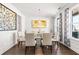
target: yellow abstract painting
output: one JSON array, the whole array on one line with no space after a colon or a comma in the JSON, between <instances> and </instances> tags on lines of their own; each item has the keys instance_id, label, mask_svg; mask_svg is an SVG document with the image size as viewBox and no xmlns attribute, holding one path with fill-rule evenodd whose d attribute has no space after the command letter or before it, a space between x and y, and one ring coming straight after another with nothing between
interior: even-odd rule
<instances>
[{"instance_id":1,"label":"yellow abstract painting","mask_svg":"<svg viewBox=\"0 0 79 59\"><path fill-rule=\"evenodd\" d=\"M34 20L32 21L33 25L32 23L33 28L45 28L47 25L47 21L45 20Z\"/></svg>"},{"instance_id":2,"label":"yellow abstract painting","mask_svg":"<svg viewBox=\"0 0 79 59\"><path fill-rule=\"evenodd\" d=\"M40 23L41 27L41 28L45 28L47 25L47 21L45 20L40 20L41 25Z\"/></svg>"},{"instance_id":3,"label":"yellow abstract painting","mask_svg":"<svg viewBox=\"0 0 79 59\"><path fill-rule=\"evenodd\" d=\"M32 23L33 27L34 28L38 28L39 26L39 21L38 20L34 20L32 21L33 25Z\"/></svg>"}]
</instances>

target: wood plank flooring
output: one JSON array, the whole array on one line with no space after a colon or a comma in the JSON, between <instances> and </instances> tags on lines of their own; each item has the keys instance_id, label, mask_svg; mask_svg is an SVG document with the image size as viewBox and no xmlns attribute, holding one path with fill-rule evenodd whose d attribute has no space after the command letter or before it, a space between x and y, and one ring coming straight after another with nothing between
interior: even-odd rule
<instances>
[{"instance_id":1,"label":"wood plank flooring","mask_svg":"<svg viewBox=\"0 0 79 59\"><path fill-rule=\"evenodd\" d=\"M52 43L52 48L51 49L45 50L42 47L35 48L35 54L32 54L32 52L33 50L31 51L31 54L26 54L26 55L77 55L77 53L74 52L68 48L59 43L59 44L55 42ZM17 45L13 47L14 47L7 51L7 52L3 53L3 55L25 55L25 47L23 46L22 47L19 47ZM49 51L52 50L52 52ZM45 51L43 52L43 50ZM44 53L45 52L45 53Z\"/></svg>"}]
</instances>

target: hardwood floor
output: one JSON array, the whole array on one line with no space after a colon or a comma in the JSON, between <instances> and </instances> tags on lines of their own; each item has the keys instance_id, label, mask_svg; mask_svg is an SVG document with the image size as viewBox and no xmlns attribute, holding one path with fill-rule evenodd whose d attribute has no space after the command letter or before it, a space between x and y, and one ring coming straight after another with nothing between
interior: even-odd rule
<instances>
[{"instance_id":1,"label":"hardwood floor","mask_svg":"<svg viewBox=\"0 0 79 59\"><path fill-rule=\"evenodd\" d=\"M58 42L53 42L52 44L52 48L47 49L49 48L48 47L44 49L41 47L36 47L35 49L35 54L31 53L34 52L34 50L28 51L28 53L26 53L26 55L77 55L77 53L73 52L73 51L66 47L61 44L56 43ZM18 47L17 45L15 46L3 54L4 55L25 55L25 51L25 47L24 46L20 47ZM51 50L52 50L52 51L51 52ZM44 52L43 53L43 51L44 51ZM29 53L30 51L30 54Z\"/></svg>"},{"instance_id":2,"label":"hardwood floor","mask_svg":"<svg viewBox=\"0 0 79 59\"><path fill-rule=\"evenodd\" d=\"M36 48L35 55L43 55L43 52L41 47L37 47L39 48Z\"/></svg>"}]
</instances>

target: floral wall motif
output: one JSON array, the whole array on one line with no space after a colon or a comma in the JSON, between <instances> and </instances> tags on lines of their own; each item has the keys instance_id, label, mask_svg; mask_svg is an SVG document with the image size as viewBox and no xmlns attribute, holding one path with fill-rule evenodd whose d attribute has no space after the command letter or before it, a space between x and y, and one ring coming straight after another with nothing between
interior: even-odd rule
<instances>
[{"instance_id":1,"label":"floral wall motif","mask_svg":"<svg viewBox=\"0 0 79 59\"><path fill-rule=\"evenodd\" d=\"M70 47L70 38L69 40L68 35L69 37L68 32L69 20L69 8L66 8L64 12L65 12L64 17L65 15L64 20L64 41L65 45L68 45L66 46Z\"/></svg>"},{"instance_id":2,"label":"floral wall motif","mask_svg":"<svg viewBox=\"0 0 79 59\"><path fill-rule=\"evenodd\" d=\"M7 31L12 30L16 30L17 27L16 22L16 13L11 10L5 6L1 4L0 5L0 31Z\"/></svg>"}]
</instances>

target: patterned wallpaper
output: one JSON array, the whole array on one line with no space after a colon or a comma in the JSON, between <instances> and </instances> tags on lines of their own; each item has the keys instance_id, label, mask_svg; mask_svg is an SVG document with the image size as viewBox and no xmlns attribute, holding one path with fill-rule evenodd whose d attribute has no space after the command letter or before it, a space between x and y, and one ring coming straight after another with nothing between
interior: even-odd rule
<instances>
[{"instance_id":1,"label":"patterned wallpaper","mask_svg":"<svg viewBox=\"0 0 79 59\"><path fill-rule=\"evenodd\" d=\"M7 31L12 30L16 30L17 25L15 24L17 23L16 18L16 13L11 10L5 6L1 4L0 5L0 31Z\"/></svg>"}]
</instances>

